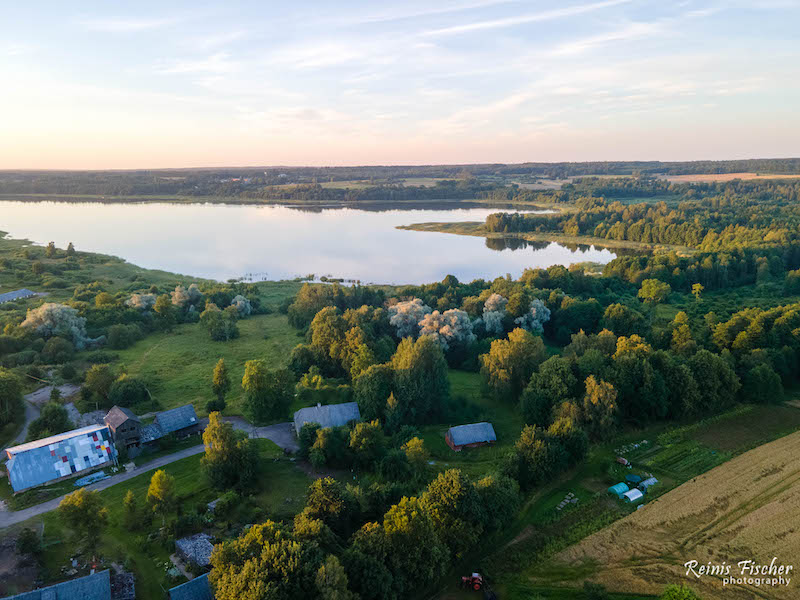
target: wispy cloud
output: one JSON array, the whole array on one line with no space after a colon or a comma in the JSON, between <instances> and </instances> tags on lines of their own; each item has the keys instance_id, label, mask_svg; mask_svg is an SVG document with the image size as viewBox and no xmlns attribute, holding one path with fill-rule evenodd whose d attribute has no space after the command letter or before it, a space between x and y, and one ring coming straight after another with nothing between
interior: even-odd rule
<instances>
[{"instance_id":1,"label":"wispy cloud","mask_svg":"<svg viewBox=\"0 0 800 600\"><path fill-rule=\"evenodd\" d=\"M170 74L179 73L212 73L216 74L231 73L241 70L242 66L240 62L231 59L230 55L224 52L220 52L207 57L196 59L186 59L163 62L156 67L156 71L160 73Z\"/></svg>"},{"instance_id":2,"label":"wispy cloud","mask_svg":"<svg viewBox=\"0 0 800 600\"><path fill-rule=\"evenodd\" d=\"M659 23L636 22L632 23L622 28L568 42L561 44L549 53L554 56L576 55L599 46L605 45L614 42L622 42L638 39L655 34L663 30L663 26Z\"/></svg>"},{"instance_id":3,"label":"wispy cloud","mask_svg":"<svg viewBox=\"0 0 800 600\"><path fill-rule=\"evenodd\" d=\"M85 28L92 31L111 33L128 33L139 32L161 28L176 23L175 19L161 18L114 17L105 17L79 20L78 23Z\"/></svg>"},{"instance_id":4,"label":"wispy cloud","mask_svg":"<svg viewBox=\"0 0 800 600\"><path fill-rule=\"evenodd\" d=\"M489 29L503 28L538 22L553 20L579 15L593 11L633 2L635 0L606 0L600 2L578 5L498 19L487 20L426 31L421 35L428 36L438 36L468 33Z\"/></svg>"}]
</instances>

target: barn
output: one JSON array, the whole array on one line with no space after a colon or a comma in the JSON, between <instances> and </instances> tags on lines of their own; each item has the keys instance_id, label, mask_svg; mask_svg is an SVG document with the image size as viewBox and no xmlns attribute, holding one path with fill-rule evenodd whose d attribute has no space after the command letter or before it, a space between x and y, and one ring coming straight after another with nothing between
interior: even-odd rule
<instances>
[{"instance_id":1,"label":"barn","mask_svg":"<svg viewBox=\"0 0 800 600\"><path fill-rule=\"evenodd\" d=\"M477 423L451 427L445 435L446 442L454 451L458 452L465 448L472 448L495 443L497 438L492 425L487 422Z\"/></svg>"},{"instance_id":2,"label":"barn","mask_svg":"<svg viewBox=\"0 0 800 600\"><path fill-rule=\"evenodd\" d=\"M86 472L112 463L116 456L108 427L104 425L94 425L66 432L6 449L8 459L6 466L12 487L16 493L26 489L71 476L77 473Z\"/></svg>"}]
</instances>

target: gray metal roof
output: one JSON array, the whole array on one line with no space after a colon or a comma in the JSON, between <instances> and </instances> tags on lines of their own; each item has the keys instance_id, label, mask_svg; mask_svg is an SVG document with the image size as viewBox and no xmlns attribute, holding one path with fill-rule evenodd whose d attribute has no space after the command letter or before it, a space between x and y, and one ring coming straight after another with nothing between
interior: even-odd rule
<instances>
[{"instance_id":1,"label":"gray metal roof","mask_svg":"<svg viewBox=\"0 0 800 600\"><path fill-rule=\"evenodd\" d=\"M16 492L46 483L53 480L106 465L114 459L115 453L108 427L103 425L82 428L12 448L6 449L9 459L6 464L10 482Z\"/></svg>"},{"instance_id":2,"label":"gray metal roof","mask_svg":"<svg viewBox=\"0 0 800 600\"><path fill-rule=\"evenodd\" d=\"M198 419L192 404L190 404L161 412L156 414L154 422L156 422L165 435L198 424Z\"/></svg>"},{"instance_id":3,"label":"gray metal roof","mask_svg":"<svg viewBox=\"0 0 800 600\"><path fill-rule=\"evenodd\" d=\"M158 425L157 423L153 423L142 427L141 432L141 443L147 443L156 440L164 436L164 433Z\"/></svg>"},{"instance_id":4,"label":"gray metal roof","mask_svg":"<svg viewBox=\"0 0 800 600\"><path fill-rule=\"evenodd\" d=\"M10 454L17 454L66 440L84 434L92 433L108 427L105 425L92 425L51 436L5 449Z\"/></svg>"},{"instance_id":5,"label":"gray metal roof","mask_svg":"<svg viewBox=\"0 0 800 600\"><path fill-rule=\"evenodd\" d=\"M105 415L105 421L107 424L115 429L129 419L139 422L141 420L130 410L126 408L117 406L116 405Z\"/></svg>"},{"instance_id":6,"label":"gray metal roof","mask_svg":"<svg viewBox=\"0 0 800 600\"><path fill-rule=\"evenodd\" d=\"M36 295L36 292L26 289L21 289L13 291L0 294L0 304L11 301L19 299L31 297Z\"/></svg>"},{"instance_id":7,"label":"gray metal roof","mask_svg":"<svg viewBox=\"0 0 800 600\"><path fill-rule=\"evenodd\" d=\"M450 438L453 444L459 446L475 443L490 442L495 442L497 438L492 425L486 422L482 422L452 427L449 430Z\"/></svg>"},{"instance_id":8,"label":"gray metal roof","mask_svg":"<svg viewBox=\"0 0 800 600\"><path fill-rule=\"evenodd\" d=\"M209 566L213 547L210 535L203 533L199 533L194 535L176 540L175 542L176 550L192 562L202 567Z\"/></svg>"},{"instance_id":9,"label":"gray metal roof","mask_svg":"<svg viewBox=\"0 0 800 600\"><path fill-rule=\"evenodd\" d=\"M111 600L110 572L106 570L100 572L32 591L8 597L1 600Z\"/></svg>"},{"instance_id":10,"label":"gray metal roof","mask_svg":"<svg viewBox=\"0 0 800 600\"><path fill-rule=\"evenodd\" d=\"M169 594L170 600L214 600L214 596L208 579L208 575L204 574L176 587L170 589Z\"/></svg>"},{"instance_id":11,"label":"gray metal roof","mask_svg":"<svg viewBox=\"0 0 800 600\"><path fill-rule=\"evenodd\" d=\"M342 426L354 420L360 420L360 414L357 402L350 402L341 404L321 405L300 409L294 415L294 425L298 434L304 424L309 423L317 423L323 428Z\"/></svg>"}]
</instances>

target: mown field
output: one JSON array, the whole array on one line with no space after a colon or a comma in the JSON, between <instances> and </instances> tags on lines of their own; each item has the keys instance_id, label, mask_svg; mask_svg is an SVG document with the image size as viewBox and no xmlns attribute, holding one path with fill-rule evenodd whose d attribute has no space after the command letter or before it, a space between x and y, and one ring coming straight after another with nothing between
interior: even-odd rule
<instances>
[{"instance_id":1,"label":"mown field","mask_svg":"<svg viewBox=\"0 0 800 600\"><path fill-rule=\"evenodd\" d=\"M690 581L703 598L748 599L757 597L780 600L799 597L796 583L785 586L724 586L719 576L687 577L684 562L695 559L699 564L724 562L735 566L739 561L751 559L763 564L778 556L778 563L791 565L800 550L800 534L796 527L800 514L800 496L797 492L800 481L800 466L796 460L800 447L800 431L748 452L688 482L657 499L651 504L558 555L555 562L574 568L583 565L591 571L591 578L615 590L635 589L656 591L667 581Z\"/></svg>"},{"instance_id":2,"label":"mown field","mask_svg":"<svg viewBox=\"0 0 800 600\"><path fill-rule=\"evenodd\" d=\"M446 600L468 598L456 588L459 575L477 569L488 575L503 600L527 600L531 598L583 598L582 583L594 577L598 568L591 562L564 562L553 558L590 535L628 520L627 514L646 512L612 498L606 492L607 486L622 480L626 474L652 473L661 481L646 498L650 503L702 475L757 446L788 435L800 429L800 409L790 405L744 405L724 414L690 426L677 427L672 423L625 431L609 443L592 447L584 463L558 476L527 499L516 519L507 530L483 543L440 582L439 598ZM673 573L647 587L631 582L625 586L608 586L613 598L648 597L659 594L666 584L683 581ZM627 470L615 464L614 458L621 453L632 461L633 469ZM579 501L559 511L556 507L571 492ZM632 443L648 442L633 450ZM625 593L642 594L626 597Z\"/></svg>"}]
</instances>

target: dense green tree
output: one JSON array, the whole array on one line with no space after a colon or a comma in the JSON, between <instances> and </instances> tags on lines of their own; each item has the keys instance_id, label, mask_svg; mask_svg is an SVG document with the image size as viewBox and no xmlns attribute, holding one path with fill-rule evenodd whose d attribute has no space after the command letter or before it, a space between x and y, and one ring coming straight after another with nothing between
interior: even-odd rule
<instances>
[{"instance_id":1,"label":"dense green tree","mask_svg":"<svg viewBox=\"0 0 800 600\"><path fill-rule=\"evenodd\" d=\"M216 305L208 302L205 309L200 315L200 322L208 331L213 341L227 341L237 338L239 334L237 323L239 317L238 310L234 307L230 306L222 310Z\"/></svg>"},{"instance_id":2,"label":"dense green tree","mask_svg":"<svg viewBox=\"0 0 800 600\"><path fill-rule=\"evenodd\" d=\"M769 365L761 364L753 367L746 372L743 378L742 393L743 397L749 402L760 403L779 403L783 398L783 385L780 377Z\"/></svg>"},{"instance_id":3,"label":"dense green tree","mask_svg":"<svg viewBox=\"0 0 800 600\"><path fill-rule=\"evenodd\" d=\"M245 396L245 410L253 422L262 423L274 418L283 418L286 414L294 396L294 381L290 372L286 369L269 370L263 360L250 360L245 363L245 370L242 382L242 386Z\"/></svg>"},{"instance_id":4,"label":"dense green tree","mask_svg":"<svg viewBox=\"0 0 800 600\"><path fill-rule=\"evenodd\" d=\"M490 474L479 480L475 485L483 509L485 529L490 532L500 530L514 518L519 508L521 499L519 489L519 485L514 479L498 474Z\"/></svg>"},{"instance_id":5,"label":"dense green tree","mask_svg":"<svg viewBox=\"0 0 800 600\"><path fill-rule=\"evenodd\" d=\"M480 537L483 530L484 512L480 496L476 489L463 472L457 469L449 469L436 477L429 485L420 498L421 509L428 513L433 523L434 530L439 538L449 549L453 556L459 556L474 545Z\"/></svg>"},{"instance_id":6,"label":"dense green tree","mask_svg":"<svg viewBox=\"0 0 800 600\"><path fill-rule=\"evenodd\" d=\"M12 420L22 407L22 387L21 382L17 376L10 370L0 367L0 425L4 425Z\"/></svg>"},{"instance_id":7,"label":"dense green tree","mask_svg":"<svg viewBox=\"0 0 800 600\"><path fill-rule=\"evenodd\" d=\"M87 389L102 400L106 401L109 396L111 388L117 378L108 364L95 364L90 367L85 376L84 385Z\"/></svg>"},{"instance_id":8,"label":"dense green tree","mask_svg":"<svg viewBox=\"0 0 800 600\"><path fill-rule=\"evenodd\" d=\"M700 350L689 359L689 366L696 381L701 383L699 387L699 413L704 414L713 414L721 411L731 406L741 386L739 379L729 364L721 357L706 350Z\"/></svg>"},{"instance_id":9,"label":"dense green tree","mask_svg":"<svg viewBox=\"0 0 800 600\"><path fill-rule=\"evenodd\" d=\"M422 336L415 341L410 338L402 339L391 362L394 373L394 395L397 400L402 422L413 423L425 423L441 415L450 397L450 387L447 364L441 346L430 336Z\"/></svg>"},{"instance_id":10,"label":"dense green tree","mask_svg":"<svg viewBox=\"0 0 800 600\"><path fill-rule=\"evenodd\" d=\"M559 357L552 357L541 364L537 372L533 373L521 399L522 408L527 423L547 427L552 420L552 408L573 397L577 390L577 380L573 374L570 360Z\"/></svg>"},{"instance_id":11,"label":"dense green tree","mask_svg":"<svg viewBox=\"0 0 800 600\"><path fill-rule=\"evenodd\" d=\"M161 328L167 331L171 331L175 324L176 319L175 314L175 310L170 297L168 294L164 294L157 297L154 307L154 311L157 316L157 322Z\"/></svg>"},{"instance_id":12,"label":"dense green tree","mask_svg":"<svg viewBox=\"0 0 800 600\"><path fill-rule=\"evenodd\" d=\"M226 541L216 547L211 558L212 569L209 578L216 600L290 600L319 597L315 578L323 560L323 554L316 543L298 541L287 528L271 521L251 526L240 537Z\"/></svg>"},{"instance_id":13,"label":"dense green tree","mask_svg":"<svg viewBox=\"0 0 800 600\"><path fill-rule=\"evenodd\" d=\"M635 334L643 334L645 327L645 320L640 312L625 305L619 303L615 303L606 307L601 323L603 327L612 331L619 336L629 336Z\"/></svg>"},{"instance_id":14,"label":"dense green tree","mask_svg":"<svg viewBox=\"0 0 800 600\"><path fill-rule=\"evenodd\" d=\"M39 416L30 423L28 430L28 440L34 440L58 434L73 429L74 425L69 418L67 411L64 406L56 402L48 402L42 408Z\"/></svg>"},{"instance_id":15,"label":"dense green tree","mask_svg":"<svg viewBox=\"0 0 800 600\"><path fill-rule=\"evenodd\" d=\"M701 600L697 594L687 586L683 584L672 584L667 586L659 598L659 600Z\"/></svg>"},{"instance_id":16,"label":"dense green tree","mask_svg":"<svg viewBox=\"0 0 800 600\"><path fill-rule=\"evenodd\" d=\"M528 490L532 487L542 482L567 464L567 457L562 446L546 430L539 427L527 425L523 430L514 447L513 453L509 456L504 468L506 474L518 481L522 490Z\"/></svg>"},{"instance_id":17,"label":"dense green tree","mask_svg":"<svg viewBox=\"0 0 800 600\"><path fill-rule=\"evenodd\" d=\"M322 600L358 600L358 597L348 589L348 580L347 575L338 558L334 555L329 555L325 561L319 568L316 574L315 581L318 592L318 597Z\"/></svg>"},{"instance_id":18,"label":"dense green tree","mask_svg":"<svg viewBox=\"0 0 800 600\"><path fill-rule=\"evenodd\" d=\"M303 512L312 518L321 520L333 531L344 538L349 535L354 518L357 513L357 505L354 498L340 482L330 477L325 477L314 480L309 487L306 504Z\"/></svg>"},{"instance_id":19,"label":"dense green tree","mask_svg":"<svg viewBox=\"0 0 800 600\"><path fill-rule=\"evenodd\" d=\"M394 382L394 370L390 364L377 364L369 367L354 379L353 385L354 399L358 403L361 416L366 420L381 419L385 416L386 402L393 390Z\"/></svg>"},{"instance_id":20,"label":"dense green tree","mask_svg":"<svg viewBox=\"0 0 800 600\"><path fill-rule=\"evenodd\" d=\"M108 398L110 404L125 407L129 407L137 404L147 402L150 398L150 394L145 383L140 379L123 374L110 387Z\"/></svg>"},{"instance_id":21,"label":"dense green tree","mask_svg":"<svg viewBox=\"0 0 800 600\"><path fill-rule=\"evenodd\" d=\"M163 470L159 468L153 475L147 493L147 502L153 512L161 516L163 527L167 515L175 508L177 500L174 477Z\"/></svg>"},{"instance_id":22,"label":"dense green tree","mask_svg":"<svg viewBox=\"0 0 800 600\"><path fill-rule=\"evenodd\" d=\"M585 393L582 404L582 421L590 439L596 441L608 439L616 428L619 411L616 403L617 399L617 392L613 385L603 380L598 380L593 376L589 376L585 382Z\"/></svg>"},{"instance_id":23,"label":"dense green tree","mask_svg":"<svg viewBox=\"0 0 800 600\"><path fill-rule=\"evenodd\" d=\"M108 523L108 510L103 504L99 492L95 491L89 492L84 487L65 496L58 506L58 513L60 520L71 529L75 538L75 544L84 547L90 555L94 555L100 542L101 535Z\"/></svg>"},{"instance_id":24,"label":"dense green tree","mask_svg":"<svg viewBox=\"0 0 800 600\"><path fill-rule=\"evenodd\" d=\"M665 301L671 292L671 288L669 284L656 279L646 279L642 281L638 296L646 303L654 305Z\"/></svg>"},{"instance_id":25,"label":"dense green tree","mask_svg":"<svg viewBox=\"0 0 800 600\"><path fill-rule=\"evenodd\" d=\"M377 464L385 453L387 445L387 440L380 423L377 419L370 422L360 422L355 425L350 433L349 447L353 455L356 465L362 468L369 469L373 469Z\"/></svg>"},{"instance_id":26,"label":"dense green tree","mask_svg":"<svg viewBox=\"0 0 800 600\"><path fill-rule=\"evenodd\" d=\"M225 362L224 358L220 358L216 364L212 374L211 387L212 391L216 397L214 405L209 407L213 410L222 411L225 407L225 397L231 386L231 382Z\"/></svg>"},{"instance_id":27,"label":"dense green tree","mask_svg":"<svg viewBox=\"0 0 800 600\"><path fill-rule=\"evenodd\" d=\"M514 401L519 397L537 366L544 360L546 353L542 339L522 329L518 328L509 333L507 340L496 340L492 342L489 354L481 356L481 372L484 383L495 398Z\"/></svg>"},{"instance_id":28,"label":"dense green tree","mask_svg":"<svg viewBox=\"0 0 800 600\"><path fill-rule=\"evenodd\" d=\"M255 449L249 439L235 431L230 423L225 422L219 412L211 412L209 416L209 423L203 431L203 441L205 448L205 453L202 462L203 468L213 487L222 490L233 488L241 490L249 487L253 482L256 471L258 457Z\"/></svg>"},{"instance_id":29,"label":"dense green tree","mask_svg":"<svg viewBox=\"0 0 800 600\"><path fill-rule=\"evenodd\" d=\"M60 364L68 361L73 358L75 351L74 345L68 340L58 336L54 336L46 342L42 351L42 358L49 363L54 364Z\"/></svg>"}]
</instances>

